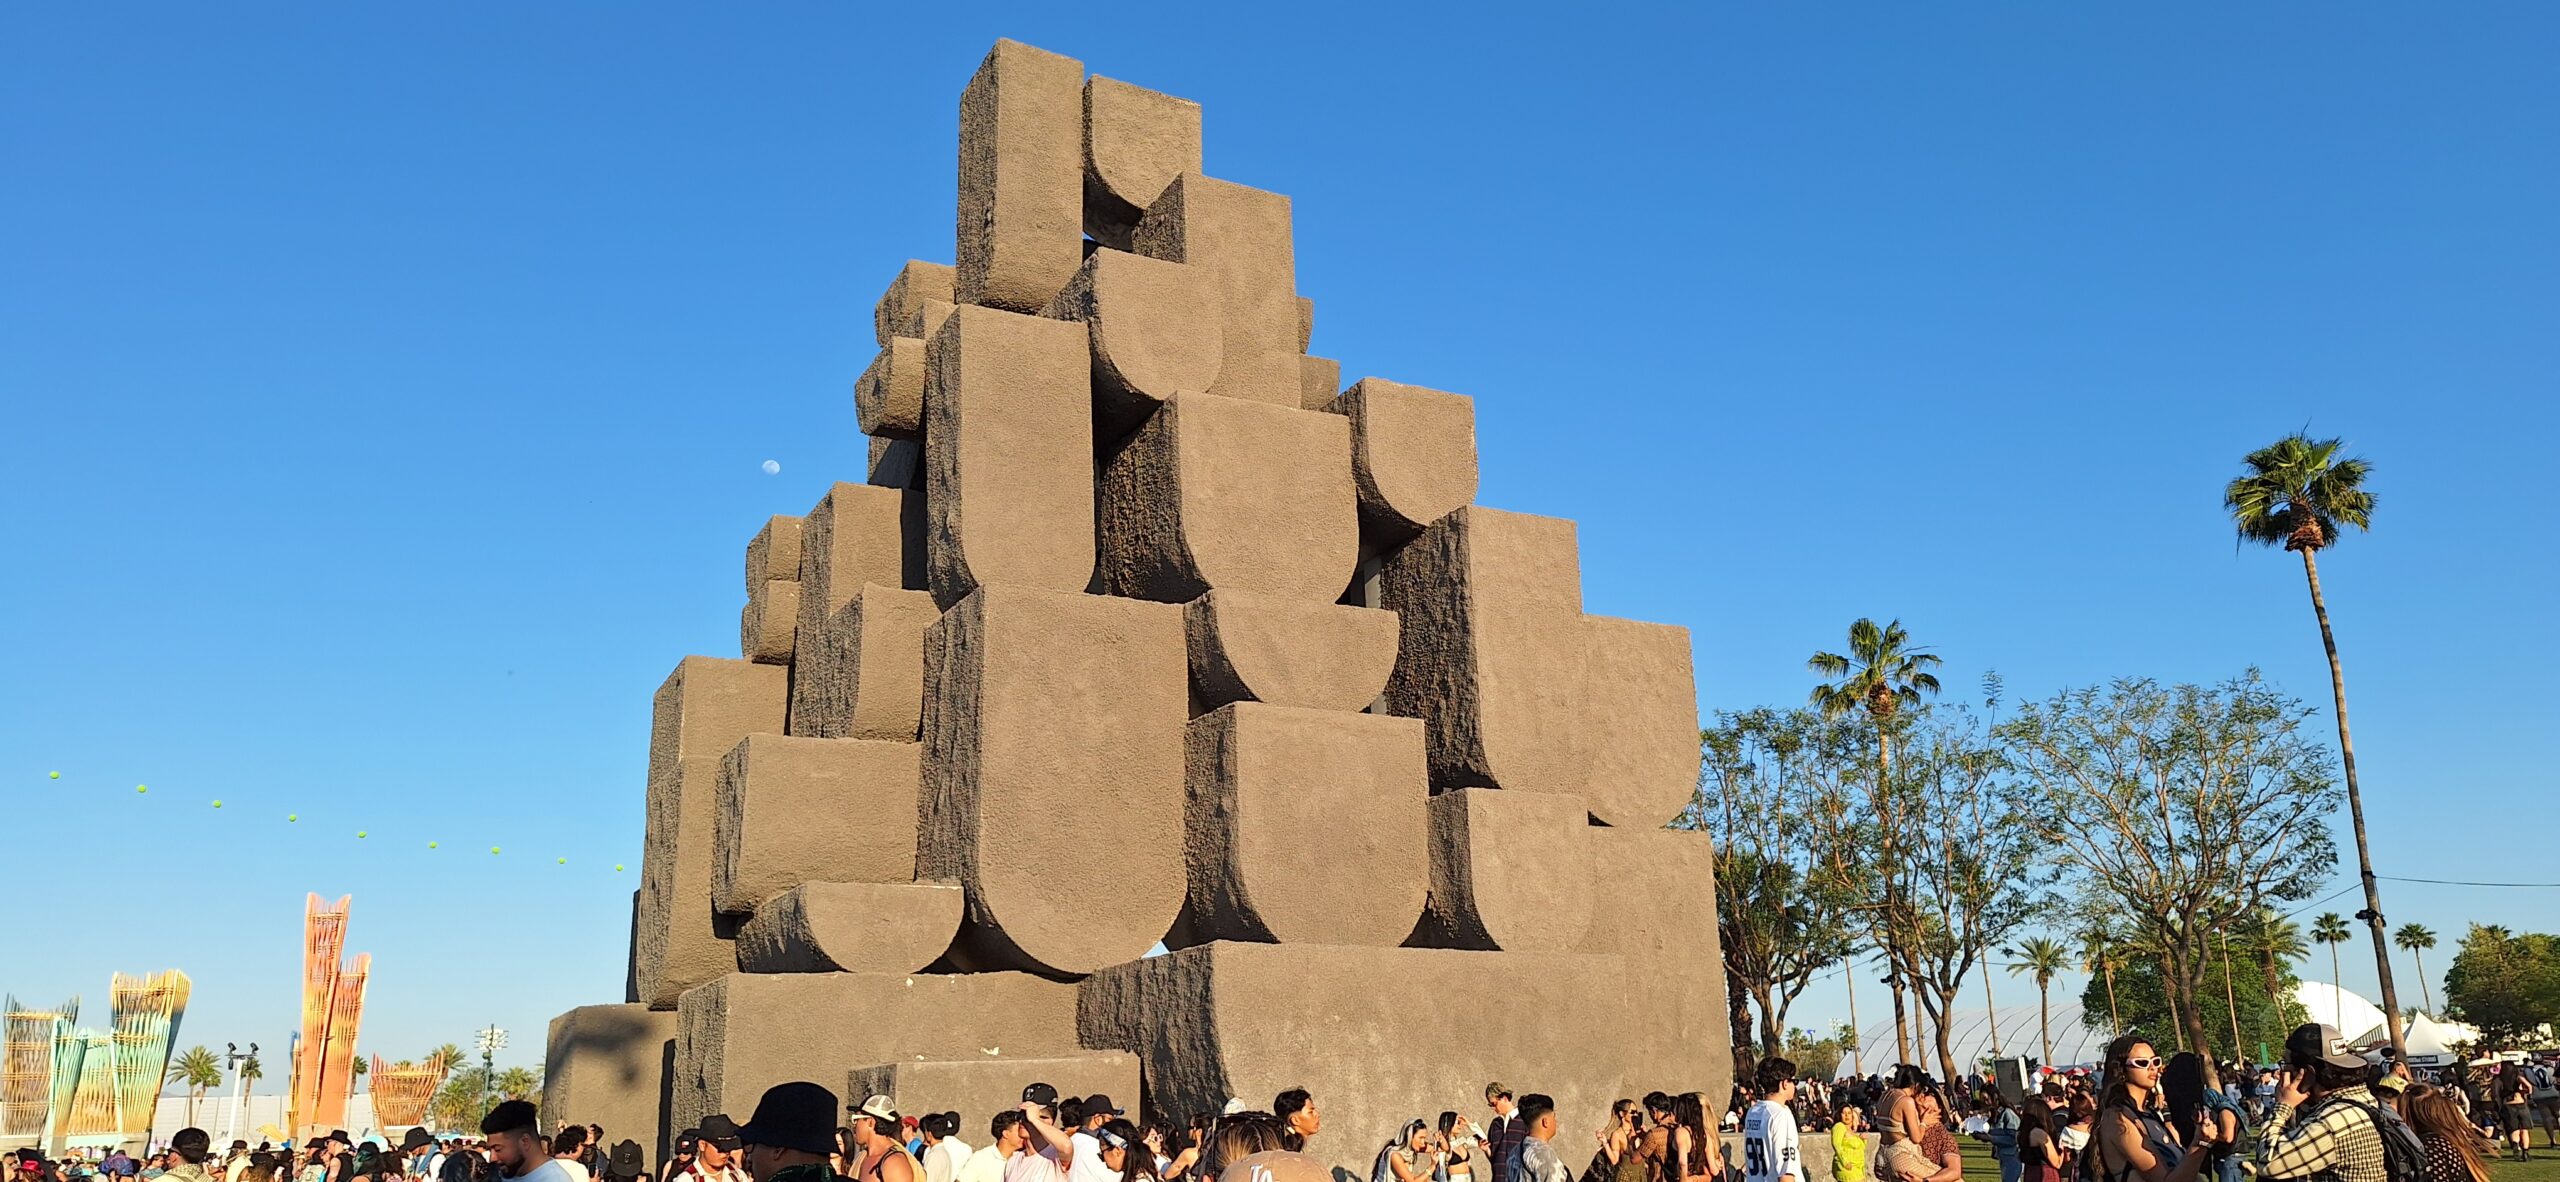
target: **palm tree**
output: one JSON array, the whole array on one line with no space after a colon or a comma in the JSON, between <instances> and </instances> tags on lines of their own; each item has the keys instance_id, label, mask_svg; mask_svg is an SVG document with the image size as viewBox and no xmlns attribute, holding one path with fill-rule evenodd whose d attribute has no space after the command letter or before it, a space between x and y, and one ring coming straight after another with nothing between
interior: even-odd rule
<instances>
[{"instance_id":1,"label":"palm tree","mask_svg":"<svg viewBox=\"0 0 2560 1182\"><path fill-rule=\"evenodd\" d=\"M2427 1012L2434 1012L2431 985L2423 966L2423 951L2437 946L2437 937L2431 930L2419 923L2411 922L2403 925L2394 932L2393 941L2397 947L2411 952L2419 973L2423 995L2427 1001Z\"/></svg>"},{"instance_id":2,"label":"palm tree","mask_svg":"<svg viewBox=\"0 0 2560 1182\"><path fill-rule=\"evenodd\" d=\"M493 1082L496 1090L507 1099L527 1099L541 1089L541 1077L534 1070L520 1066L505 1069L497 1073Z\"/></svg>"},{"instance_id":3,"label":"palm tree","mask_svg":"<svg viewBox=\"0 0 2560 1182\"><path fill-rule=\"evenodd\" d=\"M2315 941L2329 946L2333 962L2333 1023L2342 1037L2354 1037L2342 1027L2342 1006L2343 996L2342 979L2339 969L2337 946L2353 936L2343 917L2334 912L2326 912L2315 918L2311 934Z\"/></svg>"},{"instance_id":4,"label":"palm tree","mask_svg":"<svg viewBox=\"0 0 2560 1182\"><path fill-rule=\"evenodd\" d=\"M191 1127L196 1121L196 1107L207 1090L223 1083L219 1059L201 1044L184 1052L171 1061L166 1074L167 1081L183 1085L187 1090L187 1122Z\"/></svg>"},{"instance_id":5,"label":"palm tree","mask_svg":"<svg viewBox=\"0 0 2560 1182\"><path fill-rule=\"evenodd\" d=\"M2365 903L2358 915L2370 929L2383 1011L2394 1052L2405 1056L2405 1039L2363 811L2349 724L2343 669L2323 597L2315 553L2342 540L2344 529L2369 530L2377 498L2362 486L2371 468L2362 458L2341 456L2342 439L2314 440L2297 431L2243 457L2248 472L2227 484L2223 499L2240 539L2300 553L2330 671L2343 771Z\"/></svg>"},{"instance_id":6,"label":"palm tree","mask_svg":"<svg viewBox=\"0 0 2560 1182\"><path fill-rule=\"evenodd\" d=\"M1875 723L1878 755L1877 797L1885 799L1892 765L1892 723L1902 706L1919 704L1923 697L1940 692L1940 682L1928 671L1941 665L1940 657L1911 644L1908 632L1896 619L1880 627L1870 618L1860 618L1848 628L1849 654L1816 651L1806 662L1811 672L1834 680L1814 686L1808 700L1827 717L1838 718L1863 709ZM1911 1061L1910 1041L1904 1017L1902 966L1890 928L1899 915L1897 891L1890 871L1885 877L1885 923L1888 930L1878 944L1885 950L1895 1005L1899 1062Z\"/></svg>"},{"instance_id":7,"label":"palm tree","mask_svg":"<svg viewBox=\"0 0 2560 1182\"><path fill-rule=\"evenodd\" d=\"M457 1044L447 1043L435 1048L428 1054L423 1062L446 1074L450 1072L463 1060L463 1053Z\"/></svg>"},{"instance_id":8,"label":"palm tree","mask_svg":"<svg viewBox=\"0 0 2560 1182\"><path fill-rule=\"evenodd\" d=\"M2007 967L2012 975L2031 974L2039 989L2040 1027L2044 1064L2052 1064L2049 1019L2049 987L2055 977L2069 966L2072 956L2062 944L2042 936L2024 939L2016 948L2003 950L2004 954L2017 959Z\"/></svg>"},{"instance_id":9,"label":"palm tree","mask_svg":"<svg viewBox=\"0 0 2560 1182\"><path fill-rule=\"evenodd\" d=\"M2122 1026L2113 973L2119 962L2115 935L2105 924L2095 924L2081 930L2078 937L2081 968L2085 971L2102 973L2105 982L2110 1010L2110 1037L2122 1033Z\"/></svg>"}]
</instances>

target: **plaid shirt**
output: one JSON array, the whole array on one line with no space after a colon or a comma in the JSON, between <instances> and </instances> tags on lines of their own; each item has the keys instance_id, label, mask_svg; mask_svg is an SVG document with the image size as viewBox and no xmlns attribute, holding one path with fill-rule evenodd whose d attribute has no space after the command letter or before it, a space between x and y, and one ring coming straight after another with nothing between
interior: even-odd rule
<instances>
[{"instance_id":1,"label":"plaid shirt","mask_svg":"<svg viewBox=\"0 0 2560 1182\"><path fill-rule=\"evenodd\" d=\"M2375 1116L2356 1105L2379 1106L2368 1088L2356 1085L2314 1100L2300 1116L2289 1106L2277 1105L2256 1154L2262 1180L2316 1179L2326 1182L2389 1182L2386 1153Z\"/></svg>"},{"instance_id":2,"label":"plaid shirt","mask_svg":"<svg viewBox=\"0 0 2560 1182\"><path fill-rule=\"evenodd\" d=\"M1526 1137L1526 1127L1516 1112L1497 1117L1485 1135L1486 1156L1491 1165L1491 1182L1523 1182L1514 1177L1514 1167L1519 1163L1519 1152Z\"/></svg>"}]
</instances>

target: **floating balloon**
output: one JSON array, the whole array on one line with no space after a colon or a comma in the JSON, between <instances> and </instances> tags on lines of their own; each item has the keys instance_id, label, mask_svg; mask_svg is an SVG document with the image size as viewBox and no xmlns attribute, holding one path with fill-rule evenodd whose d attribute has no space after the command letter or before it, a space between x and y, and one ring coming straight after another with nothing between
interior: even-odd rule
<instances>
[{"instance_id":1,"label":"floating balloon","mask_svg":"<svg viewBox=\"0 0 2560 1182\"><path fill-rule=\"evenodd\" d=\"M147 785L137 784L136 789L137 793L147 793Z\"/></svg>"},{"instance_id":2,"label":"floating balloon","mask_svg":"<svg viewBox=\"0 0 2560 1182\"><path fill-rule=\"evenodd\" d=\"M557 864L564 865L566 864L566 857L561 857L557 859Z\"/></svg>"},{"instance_id":3,"label":"floating balloon","mask_svg":"<svg viewBox=\"0 0 2560 1182\"><path fill-rule=\"evenodd\" d=\"M216 799L211 802L213 808L218 809L222 807L222 800Z\"/></svg>"},{"instance_id":4,"label":"floating balloon","mask_svg":"<svg viewBox=\"0 0 2560 1182\"><path fill-rule=\"evenodd\" d=\"M51 771L49 774L49 779L57 780L61 778L61 773L58 771Z\"/></svg>"},{"instance_id":5,"label":"floating balloon","mask_svg":"<svg viewBox=\"0 0 2560 1182\"><path fill-rule=\"evenodd\" d=\"M437 841L432 840L427 843L428 848L433 849L438 848L439 844Z\"/></svg>"},{"instance_id":6,"label":"floating balloon","mask_svg":"<svg viewBox=\"0 0 2560 1182\"><path fill-rule=\"evenodd\" d=\"M367 838L367 830L358 830L355 835L360 839Z\"/></svg>"},{"instance_id":7,"label":"floating balloon","mask_svg":"<svg viewBox=\"0 0 2560 1182\"><path fill-rule=\"evenodd\" d=\"M490 850L492 855L496 855L500 854L500 847L492 846Z\"/></svg>"},{"instance_id":8,"label":"floating balloon","mask_svg":"<svg viewBox=\"0 0 2560 1182\"><path fill-rule=\"evenodd\" d=\"M623 872L624 868L624 864L615 864L614 870L618 873Z\"/></svg>"},{"instance_id":9,"label":"floating balloon","mask_svg":"<svg viewBox=\"0 0 2560 1182\"><path fill-rule=\"evenodd\" d=\"M768 475L779 474L780 468L779 462L768 459L761 464L761 470Z\"/></svg>"},{"instance_id":10,"label":"floating balloon","mask_svg":"<svg viewBox=\"0 0 2560 1182\"><path fill-rule=\"evenodd\" d=\"M287 818L288 822L298 822L298 814L294 813L289 813Z\"/></svg>"}]
</instances>

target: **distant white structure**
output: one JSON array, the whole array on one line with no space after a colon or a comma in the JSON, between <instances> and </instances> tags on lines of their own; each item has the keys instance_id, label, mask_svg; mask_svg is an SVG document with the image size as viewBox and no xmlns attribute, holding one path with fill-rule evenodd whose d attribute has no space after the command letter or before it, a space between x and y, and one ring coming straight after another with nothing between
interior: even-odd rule
<instances>
[{"instance_id":1,"label":"distant white structure","mask_svg":"<svg viewBox=\"0 0 2560 1182\"><path fill-rule=\"evenodd\" d=\"M1996 1012L1960 1008L1949 1024L1949 1043L1960 1071L1971 1071L1994 1054L1992 1033L1996 1019L1998 1051L2010 1057L2043 1058L2037 1005L2000 1007ZM2049 1015L2054 1060L2046 1066L2097 1065L2111 1036L2101 1016L2100 1029L2084 1025L2084 1008L2076 998L2054 997ZM1889 1016L1859 1033L1867 1073L1885 1075L1893 1068L1897 1051L1894 1023ZM1940 1071L1934 1034L1924 1021L1914 1021L1912 1031L1914 1061L1934 1075ZM1844 1056L1841 1073L1848 1074L1855 1059Z\"/></svg>"},{"instance_id":2,"label":"distant white structure","mask_svg":"<svg viewBox=\"0 0 2560 1182\"><path fill-rule=\"evenodd\" d=\"M2387 1016L2383 1010L2362 996L2324 982L2306 980L2299 983L2294 993L2296 1001L2304 1007L2310 1021L2334 1027L2343 1037L2387 1024Z\"/></svg>"}]
</instances>

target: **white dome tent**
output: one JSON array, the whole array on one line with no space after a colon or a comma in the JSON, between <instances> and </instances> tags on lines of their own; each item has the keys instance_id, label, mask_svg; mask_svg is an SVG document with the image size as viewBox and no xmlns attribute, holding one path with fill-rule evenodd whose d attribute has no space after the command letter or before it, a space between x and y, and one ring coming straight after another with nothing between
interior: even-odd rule
<instances>
[{"instance_id":1,"label":"white dome tent","mask_svg":"<svg viewBox=\"0 0 2560 1182\"><path fill-rule=\"evenodd\" d=\"M1997 1022L1999 1051L2008 1056L2043 1059L2038 1006L2032 1004L2000 1007L1994 1014L1979 1008L1959 1008L1949 1021L1949 1043L1960 1071L1971 1071L1993 1054L1992 1023ZM2098 1029L2083 1024L2084 1010L2079 1000L2054 997L2049 1016L2054 1058L2047 1066L2097 1065L2112 1034L2104 1029L2103 1014ZM1896 1049L1894 1024L1889 1013L1881 1023L1872 1023L1859 1033L1866 1070L1871 1074L1887 1074L1894 1064ZM1913 1060L1934 1076L1940 1072L1934 1033L1916 1012L1911 1026ZM1847 1074L1852 1059L1844 1056L1841 1072Z\"/></svg>"},{"instance_id":2,"label":"white dome tent","mask_svg":"<svg viewBox=\"0 0 2560 1182\"><path fill-rule=\"evenodd\" d=\"M2387 1016L2382 1009L2356 993L2338 988L2326 982L2306 981L2299 982L2294 997L2305 1010L2311 1022L2332 1026L2343 1037L2386 1024Z\"/></svg>"}]
</instances>

